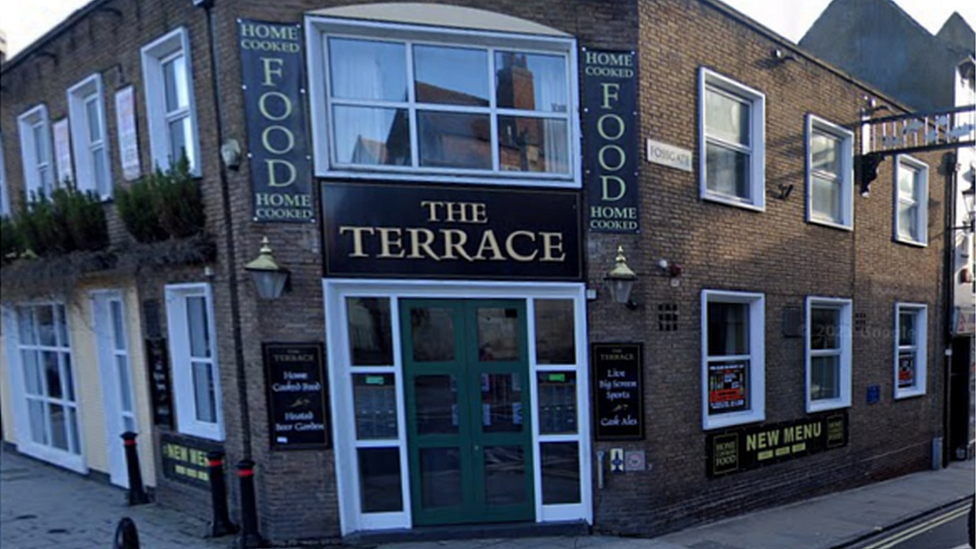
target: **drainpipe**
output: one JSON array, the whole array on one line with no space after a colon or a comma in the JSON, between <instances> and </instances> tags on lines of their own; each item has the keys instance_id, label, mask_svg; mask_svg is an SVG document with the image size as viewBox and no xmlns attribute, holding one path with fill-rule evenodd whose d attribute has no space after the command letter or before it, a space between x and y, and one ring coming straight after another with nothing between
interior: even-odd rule
<instances>
[{"instance_id":1,"label":"drainpipe","mask_svg":"<svg viewBox=\"0 0 976 549\"><path fill-rule=\"evenodd\" d=\"M950 408L951 404L952 342L952 321L954 305L955 261L955 232L953 228L955 224L956 192L956 169L957 157L955 152L948 152L943 157L943 168L945 172L945 185L944 240L944 274L943 279L945 286L943 290L944 310L943 337L943 366L944 380L943 395L944 401L943 414L942 467L947 467L949 463L950 447Z\"/></svg>"},{"instance_id":2,"label":"drainpipe","mask_svg":"<svg viewBox=\"0 0 976 549\"><path fill-rule=\"evenodd\" d=\"M248 405L249 401L245 375L240 308L240 301L236 255L227 168L221 158L219 162L219 176L228 271L228 278L235 366L236 370L239 406L242 428L241 436L242 448L242 460L252 460L251 425ZM193 0L194 4L205 9L208 33L208 50L211 63L210 76L216 135L218 146L224 142L223 119L221 101L220 62L216 52L216 30L212 10L215 0Z\"/></svg>"}]
</instances>

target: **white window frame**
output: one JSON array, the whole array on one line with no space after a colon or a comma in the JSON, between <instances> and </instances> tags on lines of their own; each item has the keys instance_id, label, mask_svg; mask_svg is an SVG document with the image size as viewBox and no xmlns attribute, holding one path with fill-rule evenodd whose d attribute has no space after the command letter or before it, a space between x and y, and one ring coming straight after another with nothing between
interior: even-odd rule
<instances>
[{"instance_id":1,"label":"white window frame","mask_svg":"<svg viewBox=\"0 0 976 549\"><path fill-rule=\"evenodd\" d=\"M531 185L558 188L581 188L581 131L579 119L579 107L577 46L575 39L550 36L515 34L486 31L310 16L306 18L306 42L309 46L307 59L309 74L310 107L313 142L313 159L316 176L402 181L422 178L427 181L497 185ZM565 113L550 113L552 117L567 120L569 173L508 172L499 168L497 155L493 154L493 168L489 170L420 167L406 166L365 165L361 166L333 165L327 58L327 41L330 36L360 39L392 40L407 44L419 42L449 46L527 51L534 53L565 55L567 59L567 96L570 102ZM411 153L416 161L419 152L416 128L416 109L424 104L415 102L412 81L412 63L408 63L408 99L403 105L411 114ZM495 108L493 95L489 107L483 109L492 119L492 141L496 139L496 116L516 113L520 116L535 117L531 112ZM439 107L438 111L450 111L452 106ZM493 55L489 55L489 65L494 64ZM460 109L468 113L472 109Z\"/></svg>"},{"instance_id":2,"label":"white window frame","mask_svg":"<svg viewBox=\"0 0 976 549\"><path fill-rule=\"evenodd\" d=\"M894 399L901 399L926 395L927 383L928 355L927 346L928 324L927 305L922 303L897 302L895 306L894 333L894 350L893 379ZM912 350L915 354L915 387L901 389L898 386L899 352L903 350ZM905 312L912 311L916 316L916 324L915 344L911 346L900 346L900 313Z\"/></svg>"},{"instance_id":3,"label":"white window frame","mask_svg":"<svg viewBox=\"0 0 976 549\"><path fill-rule=\"evenodd\" d=\"M210 285L205 283L167 285L165 289L167 320L177 424L177 430L181 433L208 439L221 441L225 438L218 354L217 335L215 323L212 290ZM209 361L214 382L214 391L216 422L205 422L197 419L195 397L196 389L193 377L192 362L206 362L199 358L191 358L189 328L186 323L186 299L192 297L201 297L205 299L209 337L211 347Z\"/></svg>"},{"instance_id":4,"label":"white window frame","mask_svg":"<svg viewBox=\"0 0 976 549\"><path fill-rule=\"evenodd\" d=\"M699 171L700 193L701 199L758 211L765 211L765 97L763 93L731 79L705 67L700 67L698 82ZM747 148L708 136L706 129L706 93L709 88L734 97L750 105L750 141L751 145ZM709 190L707 186L707 145L710 140L739 152L748 153L750 158L749 183L751 197L748 199Z\"/></svg>"},{"instance_id":5,"label":"white window frame","mask_svg":"<svg viewBox=\"0 0 976 549\"><path fill-rule=\"evenodd\" d=\"M850 407L852 396L852 299L808 296L806 300L805 358L806 370L805 379L806 411L810 413L828 410ZM818 356L835 356L839 356L839 369L838 374L839 396L831 399L811 399L812 384L812 359ZM839 332L837 336L840 348L836 351L811 349L812 329L812 311L816 308L835 309L839 314Z\"/></svg>"},{"instance_id":6,"label":"white window frame","mask_svg":"<svg viewBox=\"0 0 976 549\"><path fill-rule=\"evenodd\" d=\"M33 195L41 190L50 197L51 193L57 186L55 162L53 155L53 146L50 121L46 105L40 104L22 113L18 118L18 126L20 134L22 162L25 186L25 195L27 202L33 201ZM38 159L38 153L34 130L37 126L41 126L41 137L45 142L42 150L46 150L46 159ZM47 169L47 177L42 176L41 169Z\"/></svg>"},{"instance_id":7,"label":"white window frame","mask_svg":"<svg viewBox=\"0 0 976 549\"><path fill-rule=\"evenodd\" d=\"M893 234L895 241L915 246L928 247L928 209L929 187L929 168L927 164L907 155L897 155L895 159L895 166L893 180L894 196L893 219ZM917 211L918 239L905 237L900 234L899 205L902 201L917 204ZM901 192L899 186L899 175L903 165L917 171L918 176L916 182L916 197L905 197Z\"/></svg>"},{"instance_id":8,"label":"white window frame","mask_svg":"<svg viewBox=\"0 0 976 549\"><path fill-rule=\"evenodd\" d=\"M169 132L169 122L178 118L189 117L192 138L186 143L190 159L190 172L195 176L200 176L201 153L200 149L195 99L192 61L188 30L184 27L180 27L141 48L142 67L144 80L150 150L153 168L169 169L178 160L171 149L171 142ZM168 113L166 109L164 64L178 55L183 55L185 59L188 104L187 108Z\"/></svg>"},{"instance_id":9,"label":"white window frame","mask_svg":"<svg viewBox=\"0 0 976 549\"><path fill-rule=\"evenodd\" d=\"M4 151L4 140L3 133L0 131L0 216L9 216L12 212L12 208L10 203L9 184L6 175L6 169Z\"/></svg>"},{"instance_id":10,"label":"white window frame","mask_svg":"<svg viewBox=\"0 0 976 549\"><path fill-rule=\"evenodd\" d=\"M854 136L851 131L817 116L809 113L806 118L806 156L805 173L807 193L807 206L806 210L808 222L844 230L853 230L853 198L854 194L853 181L853 158ZM840 222L816 216L813 207L813 153L812 140L815 132L840 141L841 145L840 174L840 191L841 203ZM824 172L817 174L825 178L834 175Z\"/></svg>"},{"instance_id":11,"label":"white window frame","mask_svg":"<svg viewBox=\"0 0 976 549\"><path fill-rule=\"evenodd\" d=\"M69 112L72 149L75 160L76 184L79 190L96 192L104 201L112 197L113 184L110 157L106 109L102 77L100 73L95 73L73 85L67 92L67 100ZM101 182L96 181L95 162L96 155L101 157L105 167L107 181ZM100 139L93 142L90 138L90 130L93 122L100 125ZM87 107L90 102L95 102L97 121L90 120Z\"/></svg>"},{"instance_id":12,"label":"white window frame","mask_svg":"<svg viewBox=\"0 0 976 549\"><path fill-rule=\"evenodd\" d=\"M7 357L8 373L13 394L14 424L18 451L41 460L84 474L88 472L86 461L84 421L80 383L74 350L70 308L62 301L33 301L13 304L2 308ZM23 357L24 351L66 353L70 362L71 388L75 397L73 401L63 397L59 399L50 396L45 376L41 376L45 395L28 396ZM78 452L57 448L50 444L35 442L32 436L32 424L28 403L30 399L48 404L57 404L74 410L78 439L74 440L74 433L69 429L67 434L69 449L74 445ZM18 308L35 309L39 307L63 308L66 341L62 341L55 328L56 346L46 346L37 341L30 343L21 340L21 329ZM64 361L59 357L59 367L65 367ZM64 381L64 368L60 376ZM49 419L45 408L45 420Z\"/></svg>"},{"instance_id":13,"label":"white window frame","mask_svg":"<svg viewBox=\"0 0 976 549\"><path fill-rule=\"evenodd\" d=\"M703 431L756 422L765 421L765 297L763 293L759 293L704 289L701 294L701 396L702 425ZM749 339L750 351L749 355L725 356L721 360L728 360L734 358L748 358L750 362L748 384L749 410L713 415L709 415L708 354L708 322L707 311L709 302L748 304L749 320Z\"/></svg>"}]
</instances>

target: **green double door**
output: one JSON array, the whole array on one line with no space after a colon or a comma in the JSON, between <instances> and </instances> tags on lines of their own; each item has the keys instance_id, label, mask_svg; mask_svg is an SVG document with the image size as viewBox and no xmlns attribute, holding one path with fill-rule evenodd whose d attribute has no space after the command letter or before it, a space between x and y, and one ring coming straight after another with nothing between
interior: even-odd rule
<instances>
[{"instance_id":1,"label":"green double door","mask_svg":"<svg viewBox=\"0 0 976 549\"><path fill-rule=\"evenodd\" d=\"M520 521L534 520L533 477L525 302L517 300L406 300L400 300L413 523L419 525Z\"/></svg>"}]
</instances>

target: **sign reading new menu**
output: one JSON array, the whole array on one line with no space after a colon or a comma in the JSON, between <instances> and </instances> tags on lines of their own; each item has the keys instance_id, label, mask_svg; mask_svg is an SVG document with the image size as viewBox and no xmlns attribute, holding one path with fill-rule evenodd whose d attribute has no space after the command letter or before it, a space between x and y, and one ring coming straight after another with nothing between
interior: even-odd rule
<instances>
[{"instance_id":1,"label":"sign reading new menu","mask_svg":"<svg viewBox=\"0 0 976 549\"><path fill-rule=\"evenodd\" d=\"M588 190L587 223L589 230L595 232L636 233L640 230L638 184L639 158L636 102L637 80L637 57L634 51L606 51L583 48L581 57L584 85L584 184Z\"/></svg>"},{"instance_id":2,"label":"sign reading new menu","mask_svg":"<svg viewBox=\"0 0 976 549\"><path fill-rule=\"evenodd\" d=\"M595 414L595 431L597 440L623 440L644 438L643 412L643 373L642 345L638 343L596 343L591 345L591 364L593 375L593 383Z\"/></svg>"},{"instance_id":3,"label":"sign reading new menu","mask_svg":"<svg viewBox=\"0 0 976 549\"><path fill-rule=\"evenodd\" d=\"M283 24L246 20L239 20L239 43L241 54L243 90L247 128L247 144L254 205L254 222L314 222L311 170L306 124L302 24Z\"/></svg>"},{"instance_id":4,"label":"sign reading new menu","mask_svg":"<svg viewBox=\"0 0 976 549\"><path fill-rule=\"evenodd\" d=\"M706 439L708 459L708 476L715 477L756 468L802 457L828 450L846 446L848 439L848 422L845 410L787 422L740 428L709 434Z\"/></svg>"},{"instance_id":5,"label":"sign reading new menu","mask_svg":"<svg viewBox=\"0 0 976 549\"><path fill-rule=\"evenodd\" d=\"M268 397L269 422L271 447L276 450L291 449L322 449L328 445L326 417L324 365L322 346L318 343L265 343L263 347Z\"/></svg>"},{"instance_id":6,"label":"sign reading new menu","mask_svg":"<svg viewBox=\"0 0 976 549\"><path fill-rule=\"evenodd\" d=\"M582 260L579 218L579 194L572 191L507 189L466 186L442 186L342 183L324 183L322 187L325 275L332 277L399 277L556 280L577 281L582 279Z\"/></svg>"}]
</instances>

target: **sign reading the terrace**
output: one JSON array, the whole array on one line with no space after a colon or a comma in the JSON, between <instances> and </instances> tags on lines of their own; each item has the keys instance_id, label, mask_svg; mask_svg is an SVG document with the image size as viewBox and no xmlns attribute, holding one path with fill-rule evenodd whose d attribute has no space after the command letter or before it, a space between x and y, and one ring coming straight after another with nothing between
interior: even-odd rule
<instances>
[{"instance_id":1,"label":"sign reading the terrace","mask_svg":"<svg viewBox=\"0 0 976 549\"><path fill-rule=\"evenodd\" d=\"M756 468L846 446L848 439L848 424L846 411L775 424L749 427L707 435L708 475L714 477Z\"/></svg>"},{"instance_id":2,"label":"sign reading the terrace","mask_svg":"<svg viewBox=\"0 0 976 549\"><path fill-rule=\"evenodd\" d=\"M327 433L325 417L325 390L322 346L317 343L267 343L263 345L268 397L270 437L272 449L321 449L327 446Z\"/></svg>"},{"instance_id":3,"label":"sign reading the terrace","mask_svg":"<svg viewBox=\"0 0 976 549\"><path fill-rule=\"evenodd\" d=\"M325 183L322 188L325 271L326 276L576 280L582 279L582 258L579 234L579 194L571 191L495 189L465 186L461 187L379 184Z\"/></svg>"},{"instance_id":4,"label":"sign reading the terrace","mask_svg":"<svg viewBox=\"0 0 976 549\"><path fill-rule=\"evenodd\" d=\"M635 52L590 50L583 47L582 56L585 104L584 120L585 168L585 184L588 190L587 224L591 232L639 233L638 196L638 174L639 166L636 112L637 60Z\"/></svg>"},{"instance_id":5,"label":"sign reading the terrace","mask_svg":"<svg viewBox=\"0 0 976 549\"><path fill-rule=\"evenodd\" d=\"M595 421L596 439L603 440L644 439L643 420L642 345L638 343L591 344L591 358L594 372L593 385L595 393Z\"/></svg>"},{"instance_id":6,"label":"sign reading the terrace","mask_svg":"<svg viewBox=\"0 0 976 549\"><path fill-rule=\"evenodd\" d=\"M254 202L254 220L261 222L314 222L310 162L306 125L302 33L300 24L278 24L247 20L239 20L239 42L241 53L243 88L248 137L247 141Z\"/></svg>"}]
</instances>

